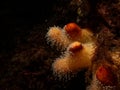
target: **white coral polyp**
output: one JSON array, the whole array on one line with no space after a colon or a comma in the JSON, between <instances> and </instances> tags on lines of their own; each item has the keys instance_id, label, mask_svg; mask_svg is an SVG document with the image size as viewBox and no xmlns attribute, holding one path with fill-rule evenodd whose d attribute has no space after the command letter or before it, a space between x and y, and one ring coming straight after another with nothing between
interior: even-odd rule
<instances>
[{"instance_id":1,"label":"white coral polyp","mask_svg":"<svg viewBox=\"0 0 120 90\"><path fill-rule=\"evenodd\" d=\"M55 27L50 27L49 30L46 35L47 39L47 41L51 43L52 46L54 46L54 45L58 47L59 48L63 49L67 47L70 43L69 39L66 37L67 36L63 34L63 32L62 28L54 26Z\"/></svg>"}]
</instances>

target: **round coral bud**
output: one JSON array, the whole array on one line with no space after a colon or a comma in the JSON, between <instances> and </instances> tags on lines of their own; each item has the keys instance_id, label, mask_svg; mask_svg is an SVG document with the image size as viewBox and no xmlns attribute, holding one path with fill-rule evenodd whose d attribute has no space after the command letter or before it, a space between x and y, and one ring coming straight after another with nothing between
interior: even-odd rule
<instances>
[{"instance_id":1,"label":"round coral bud","mask_svg":"<svg viewBox=\"0 0 120 90\"><path fill-rule=\"evenodd\" d=\"M70 37L75 37L75 35L77 35L81 32L81 28L75 23L69 23L67 24L66 24L64 28L67 33Z\"/></svg>"},{"instance_id":2,"label":"round coral bud","mask_svg":"<svg viewBox=\"0 0 120 90\"><path fill-rule=\"evenodd\" d=\"M113 72L111 67L105 66L104 67L103 65L99 67L96 72L96 78L104 85L109 86L107 85L112 86L113 86L117 84L117 76L115 76Z\"/></svg>"},{"instance_id":3,"label":"round coral bud","mask_svg":"<svg viewBox=\"0 0 120 90\"><path fill-rule=\"evenodd\" d=\"M69 51L74 53L81 50L83 47L81 43L79 42L74 42L74 43L70 45L68 49L69 49Z\"/></svg>"}]
</instances>

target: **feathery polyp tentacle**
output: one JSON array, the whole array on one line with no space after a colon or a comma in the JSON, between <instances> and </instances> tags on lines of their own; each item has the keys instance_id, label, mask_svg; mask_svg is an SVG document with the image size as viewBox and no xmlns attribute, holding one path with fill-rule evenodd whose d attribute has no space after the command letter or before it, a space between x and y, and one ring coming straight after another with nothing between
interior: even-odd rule
<instances>
[{"instance_id":1,"label":"feathery polyp tentacle","mask_svg":"<svg viewBox=\"0 0 120 90\"><path fill-rule=\"evenodd\" d=\"M62 28L58 27L57 27L53 26L55 27L50 27L46 35L48 43L49 42L51 42L52 47L53 45L57 46L57 47L62 49L66 48L69 44L70 42L68 38L63 34L63 32Z\"/></svg>"}]
</instances>

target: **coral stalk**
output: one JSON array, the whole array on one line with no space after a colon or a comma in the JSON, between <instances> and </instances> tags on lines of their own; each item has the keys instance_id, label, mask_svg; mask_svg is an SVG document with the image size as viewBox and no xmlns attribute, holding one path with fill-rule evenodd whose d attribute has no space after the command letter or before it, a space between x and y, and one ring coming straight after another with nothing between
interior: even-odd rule
<instances>
[{"instance_id":1,"label":"coral stalk","mask_svg":"<svg viewBox=\"0 0 120 90\"><path fill-rule=\"evenodd\" d=\"M64 56L61 56L61 58L56 59L53 64L52 66L53 68L54 73L55 73L62 76L63 75L70 73L75 73L85 68L87 68L91 66L91 59L93 55L94 50L92 46L93 45L88 44L90 45L81 44L81 43L76 41L76 42L71 43L68 47L66 53L65 51Z\"/></svg>"}]
</instances>

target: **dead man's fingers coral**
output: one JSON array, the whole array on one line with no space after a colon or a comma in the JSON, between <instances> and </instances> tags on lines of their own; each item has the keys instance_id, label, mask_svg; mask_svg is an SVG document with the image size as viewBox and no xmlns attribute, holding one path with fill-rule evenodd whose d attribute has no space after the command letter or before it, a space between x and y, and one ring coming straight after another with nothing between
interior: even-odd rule
<instances>
[{"instance_id":1,"label":"dead man's fingers coral","mask_svg":"<svg viewBox=\"0 0 120 90\"><path fill-rule=\"evenodd\" d=\"M92 42L94 41L93 37L93 33L89 30L91 29L86 28L84 29L80 27L80 26L75 23L70 23L66 24L63 28L65 31L65 32L71 41L78 41L83 43Z\"/></svg>"},{"instance_id":2,"label":"dead man's fingers coral","mask_svg":"<svg viewBox=\"0 0 120 90\"><path fill-rule=\"evenodd\" d=\"M63 28L68 36L70 38L76 41L78 38L75 36L80 36L81 34L81 28L75 23L70 23L66 24Z\"/></svg>"},{"instance_id":3,"label":"dead man's fingers coral","mask_svg":"<svg viewBox=\"0 0 120 90\"><path fill-rule=\"evenodd\" d=\"M104 65L100 65L95 72L93 76L93 80L91 84L91 86L89 86L88 90L119 90L117 89L118 85L118 79L116 75L115 76L115 72L112 66Z\"/></svg>"},{"instance_id":4,"label":"dead man's fingers coral","mask_svg":"<svg viewBox=\"0 0 120 90\"><path fill-rule=\"evenodd\" d=\"M109 67L105 65L106 66L102 65L100 66L99 66L96 72L96 77L102 84L107 85L113 86L117 84L117 78L115 74L112 70L112 67L109 66Z\"/></svg>"},{"instance_id":5,"label":"dead man's fingers coral","mask_svg":"<svg viewBox=\"0 0 120 90\"><path fill-rule=\"evenodd\" d=\"M67 52L71 53L71 55L70 53L68 57L70 58L69 65L72 71L75 72L73 71L78 71L82 69L87 68L90 66L91 66L91 60L93 56L94 50L93 45L91 44L87 45L89 44L83 44L79 42L76 41L76 42L71 43L67 49Z\"/></svg>"},{"instance_id":6,"label":"dead man's fingers coral","mask_svg":"<svg viewBox=\"0 0 120 90\"><path fill-rule=\"evenodd\" d=\"M75 23L69 23L67 24L62 28L54 26L55 27L50 27L46 35L47 39L47 41L51 43L52 47L53 45L57 46L57 48L63 49L67 48L69 44L75 41L78 41L82 43L87 43L91 42L89 43L93 42L94 43L93 33L88 29L82 29Z\"/></svg>"},{"instance_id":7,"label":"dead man's fingers coral","mask_svg":"<svg viewBox=\"0 0 120 90\"><path fill-rule=\"evenodd\" d=\"M67 39L66 35L63 34L63 32L62 28L54 26L55 27L50 27L46 35L47 39L48 40L46 41L51 43L51 46L57 46L57 48L63 49L67 47L70 42L68 38Z\"/></svg>"},{"instance_id":8,"label":"dead man's fingers coral","mask_svg":"<svg viewBox=\"0 0 120 90\"><path fill-rule=\"evenodd\" d=\"M64 55L60 58L56 59L52 65L53 71L55 73L62 76L63 75L71 73L76 73L81 70L85 68L88 68L91 64L91 59L93 55L93 48L91 47L87 47L90 45L86 45L82 44L81 43L76 41L76 42L71 43L68 47L67 50Z\"/></svg>"}]
</instances>

